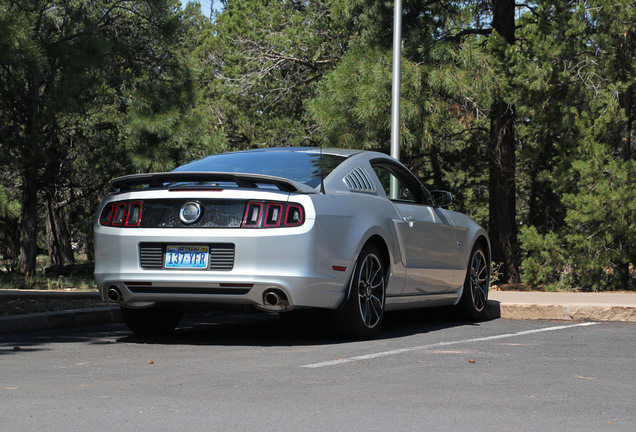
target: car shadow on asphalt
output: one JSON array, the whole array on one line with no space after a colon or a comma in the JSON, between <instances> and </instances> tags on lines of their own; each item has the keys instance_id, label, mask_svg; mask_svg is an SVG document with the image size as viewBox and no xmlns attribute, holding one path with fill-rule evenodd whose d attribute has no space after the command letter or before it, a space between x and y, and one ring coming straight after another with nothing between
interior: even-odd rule
<instances>
[{"instance_id":1,"label":"car shadow on asphalt","mask_svg":"<svg viewBox=\"0 0 636 432\"><path fill-rule=\"evenodd\" d=\"M340 336L337 331L327 324L328 320L324 312L308 310L285 314L260 313L244 314L221 312L185 316L180 325L173 333L160 337L144 337L133 334L124 324L99 325L61 329L52 329L0 335L0 355L23 354L53 349L49 345L59 343L114 344L112 343L218 346L308 346L352 343L357 341ZM480 325L462 320L455 309L439 307L390 312L386 313L381 331L372 339L377 341L433 332L454 327Z\"/></svg>"},{"instance_id":2,"label":"car shadow on asphalt","mask_svg":"<svg viewBox=\"0 0 636 432\"><path fill-rule=\"evenodd\" d=\"M342 337L328 323L328 318L323 311L304 311L292 314L277 314L265 313L200 316L193 315L185 317L178 328L169 335L158 337L143 337L131 333L117 339L120 343L167 344L173 345L276 346L329 345L356 342L355 340ZM475 325L462 320L453 308L428 308L386 313L381 331L372 339L377 340L396 338L432 332L453 327Z\"/></svg>"}]
</instances>

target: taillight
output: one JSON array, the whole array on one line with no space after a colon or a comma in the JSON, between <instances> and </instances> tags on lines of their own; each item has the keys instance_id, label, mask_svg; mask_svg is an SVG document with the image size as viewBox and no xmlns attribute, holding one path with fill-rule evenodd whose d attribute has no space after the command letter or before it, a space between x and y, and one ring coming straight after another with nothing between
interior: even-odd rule
<instances>
[{"instance_id":1,"label":"taillight","mask_svg":"<svg viewBox=\"0 0 636 432\"><path fill-rule=\"evenodd\" d=\"M119 202L117 203L110 203L105 206L100 216L100 224L104 226L127 227L139 227L141 223L143 204L142 202Z\"/></svg>"},{"instance_id":2,"label":"taillight","mask_svg":"<svg viewBox=\"0 0 636 432\"><path fill-rule=\"evenodd\" d=\"M265 227L278 227L281 223L282 213L283 209L283 205L279 203L269 203L267 205L264 224Z\"/></svg>"},{"instance_id":3,"label":"taillight","mask_svg":"<svg viewBox=\"0 0 636 432\"><path fill-rule=\"evenodd\" d=\"M123 224L127 205L124 203L118 203L115 207L114 214L111 223L111 225L116 226L120 226Z\"/></svg>"},{"instance_id":4,"label":"taillight","mask_svg":"<svg viewBox=\"0 0 636 432\"><path fill-rule=\"evenodd\" d=\"M298 226L304 224L304 214L303 207L299 205L294 204L292 205L288 205L285 220L285 226Z\"/></svg>"},{"instance_id":5,"label":"taillight","mask_svg":"<svg viewBox=\"0 0 636 432\"><path fill-rule=\"evenodd\" d=\"M251 228L268 228L301 226L304 222L304 208L299 204L293 204L274 202L251 201L247 203L242 227Z\"/></svg>"},{"instance_id":6,"label":"taillight","mask_svg":"<svg viewBox=\"0 0 636 432\"><path fill-rule=\"evenodd\" d=\"M141 202L132 202L128 204L128 210L125 225L129 227L137 227L140 225L141 221L142 210L143 206Z\"/></svg>"},{"instance_id":7,"label":"taillight","mask_svg":"<svg viewBox=\"0 0 636 432\"><path fill-rule=\"evenodd\" d=\"M243 226L250 227L259 227L261 224L261 214L262 216L263 203L255 202L251 202L247 204L245 215L243 222Z\"/></svg>"},{"instance_id":8,"label":"taillight","mask_svg":"<svg viewBox=\"0 0 636 432\"><path fill-rule=\"evenodd\" d=\"M114 206L112 203L105 206L100 217L100 224L105 226L110 225L112 218Z\"/></svg>"}]
</instances>

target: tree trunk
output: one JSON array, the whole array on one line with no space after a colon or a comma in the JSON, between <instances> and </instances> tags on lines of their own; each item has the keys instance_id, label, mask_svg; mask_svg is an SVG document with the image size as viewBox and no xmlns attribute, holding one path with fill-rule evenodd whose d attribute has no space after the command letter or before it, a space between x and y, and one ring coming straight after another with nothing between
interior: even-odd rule
<instances>
[{"instance_id":1,"label":"tree trunk","mask_svg":"<svg viewBox=\"0 0 636 432\"><path fill-rule=\"evenodd\" d=\"M516 198L515 177L516 165L514 131L514 106L506 103L500 99L493 103L491 117L490 155L489 168L489 230L492 246L492 262L503 264L501 270L504 282L511 283L519 282L519 272L517 246L516 207Z\"/></svg>"},{"instance_id":2,"label":"tree trunk","mask_svg":"<svg viewBox=\"0 0 636 432\"><path fill-rule=\"evenodd\" d=\"M93 233L90 233L83 236L84 238L84 242L83 249L86 254L86 259L89 261L95 261L94 244L94 240L92 234Z\"/></svg>"},{"instance_id":3,"label":"tree trunk","mask_svg":"<svg viewBox=\"0 0 636 432\"><path fill-rule=\"evenodd\" d=\"M40 135L40 109L39 105L40 99L40 79L38 72L34 70L28 82L27 90L28 98L26 113L25 137L21 152L22 184L22 210L20 222L21 236L21 271L29 276L36 273L37 255L38 221L38 194L40 155L42 141Z\"/></svg>"},{"instance_id":4,"label":"tree trunk","mask_svg":"<svg viewBox=\"0 0 636 432\"><path fill-rule=\"evenodd\" d=\"M66 221L64 209L59 207L54 203L52 198L47 198L47 209L46 227L47 235L47 248L51 266L64 265L75 262L71 244L71 240Z\"/></svg>"},{"instance_id":5,"label":"tree trunk","mask_svg":"<svg viewBox=\"0 0 636 432\"><path fill-rule=\"evenodd\" d=\"M37 188L38 182L37 171L37 167L31 166L27 166L24 171L23 176L22 215L21 214L20 227L22 236L21 249L21 271L27 274L34 274L36 270L38 222L38 206L37 197L38 193Z\"/></svg>"},{"instance_id":6,"label":"tree trunk","mask_svg":"<svg viewBox=\"0 0 636 432\"><path fill-rule=\"evenodd\" d=\"M624 38L619 47L619 59L621 82L626 85L626 89L619 95L619 101L620 107L624 110L626 119L621 130L621 141L618 145L618 154L626 161L631 159L632 132L634 117L634 93L636 85L630 83L630 76L633 76L634 52L636 49L636 34L632 27L624 33Z\"/></svg>"},{"instance_id":7,"label":"tree trunk","mask_svg":"<svg viewBox=\"0 0 636 432\"><path fill-rule=\"evenodd\" d=\"M3 237L4 241L3 245L3 259L15 261L19 258L21 245L20 236L20 223L19 219L7 218L0 222L3 226Z\"/></svg>"},{"instance_id":8,"label":"tree trunk","mask_svg":"<svg viewBox=\"0 0 636 432\"><path fill-rule=\"evenodd\" d=\"M622 125L617 151L618 157L625 162L629 162L633 157L631 149L632 145L632 135L635 114L634 109L636 84L629 85L630 80L630 76L633 76L634 52L636 49L636 35L632 26L624 33L623 38L619 46L619 62L621 70L621 79L622 83L627 85L625 90L619 96L619 101L620 107L624 110L625 120ZM618 270L620 273L621 284L623 290L629 290L631 277L630 268L630 252L629 236L623 235L619 241L626 253L624 262L618 264Z\"/></svg>"},{"instance_id":9,"label":"tree trunk","mask_svg":"<svg viewBox=\"0 0 636 432\"><path fill-rule=\"evenodd\" d=\"M508 283L515 283L520 281L518 256L518 249L516 219L516 191L515 182L516 166L515 109L513 105L506 102L500 92L496 90L493 100L491 115L489 174L489 230L492 246L492 260L496 263L502 263L503 280ZM510 0L493 0L493 29L503 37L508 45L515 44L515 24L514 20L515 2ZM502 63L505 55L503 51L494 54L499 56ZM504 76L510 71L503 71Z\"/></svg>"}]
</instances>

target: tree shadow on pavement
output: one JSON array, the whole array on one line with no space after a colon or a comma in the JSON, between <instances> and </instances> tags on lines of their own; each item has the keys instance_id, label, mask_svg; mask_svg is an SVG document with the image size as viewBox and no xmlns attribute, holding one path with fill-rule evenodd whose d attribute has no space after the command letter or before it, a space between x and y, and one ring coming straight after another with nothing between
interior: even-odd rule
<instances>
[{"instance_id":1,"label":"tree shadow on pavement","mask_svg":"<svg viewBox=\"0 0 636 432\"><path fill-rule=\"evenodd\" d=\"M115 338L123 337L129 333L128 329L122 324L111 324L109 325L98 325L82 327L40 330L35 330L16 333L6 333L0 334L0 355L17 354L29 353L49 350L53 348L46 346L58 343L70 343L107 344L114 343Z\"/></svg>"}]
</instances>

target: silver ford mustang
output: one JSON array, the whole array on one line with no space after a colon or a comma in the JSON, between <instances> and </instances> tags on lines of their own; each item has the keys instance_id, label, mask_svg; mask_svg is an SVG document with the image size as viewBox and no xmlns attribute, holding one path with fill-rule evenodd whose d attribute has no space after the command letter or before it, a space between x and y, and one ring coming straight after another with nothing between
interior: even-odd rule
<instances>
[{"instance_id":1,"label":"silver ford mustang","mask_svg":"<svg viewBox=\"0 0 636 432\"><path fill-rule=\"evenodd\" d=\"M305 308L324 309L337 328L348 337L369 338L379 331L386 310L448 305L456 305L468 319L482 319L487 301L490 272L490 245L487 232L467 216L447 209L453 199L448 192L427 190L408 169L386 154L353 150L306 148L272 148L214 155L186 164L171 172L124 176L111 181L111 191L101 204L94 224L96 256L95 278L103 299L119 303L128 328L139 334L159 334L175 330L183 310L191 306L250 305L265 311L281 312Z\"/></svg>"}]
</instances>

